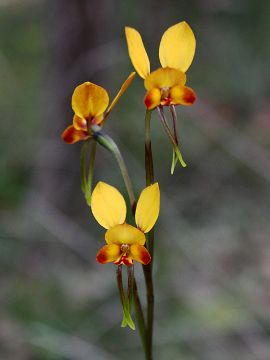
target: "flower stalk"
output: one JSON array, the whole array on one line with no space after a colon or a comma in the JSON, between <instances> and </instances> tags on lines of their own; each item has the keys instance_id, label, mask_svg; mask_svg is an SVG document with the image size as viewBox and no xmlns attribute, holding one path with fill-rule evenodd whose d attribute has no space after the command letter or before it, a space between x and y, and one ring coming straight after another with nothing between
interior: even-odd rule
<instances>
[{"instance_id":1,"label":"flower stalk","mask_svg":"<svg viewBox=\"0 0 270 360\"><path fill-rule=\"evenodd\" d=\"M151 256L152 260L150 264L143 266L143 270L146 284L147 294L147 350L148 348L147 356L147 360L152 360L153 334L154 312L154 289L152 276L152 272L154 257L154 228L148 233L148 244L147 246ZM154 170L152 150L151 141L151 120L152 110L146 110L145 121L145 167L146 181L146 185L150 185L154 183Z\"/></svg>"},{"instance_id":2,"label":"flower stalk","mask_svg":"<svg viewBox=\"0 0 270 360\"><path fill-rule=\"evenodd\" d=\"M146 110L145 121L145 161L146 181L146 186L151 185L154 181L154 174L153 159L152 155L151 136L151 130L150 126L151 120L152 110Z\"/></svg>"}]
</instances>

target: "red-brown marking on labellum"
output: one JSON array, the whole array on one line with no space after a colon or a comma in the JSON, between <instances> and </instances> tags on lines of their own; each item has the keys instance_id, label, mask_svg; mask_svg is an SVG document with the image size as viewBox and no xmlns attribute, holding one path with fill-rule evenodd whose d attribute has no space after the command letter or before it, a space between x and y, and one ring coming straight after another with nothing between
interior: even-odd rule
<instances>
[{"instance_id":1,"label":"red-brown marking on labellum","mask_svg":"<svg viewBox=\"0 0 270 360\"><path fill-rule=\"evenodd\" d=\"M130 258L126 255L122 255L120 259L114 262L115 265L121 265L123 264L127 266L131 266L133 263L132 259Z\"/></svg>"},{"instance_id":2,"label":"red-brown marking on labellum","mask_svg":"<svg viewBox=\"0 0 270 360\"><path fill-rule=\"evenodd\" d=\"M64 141L69 144L72 144L78 142L76 141L84 140L88 138L89 138L89 133L85 131L81 130L76 130L73 125L71 125L65 129L61 136Z\"/></svg>"},{"instance_id":3,"label":"red-brown marking on labellum","mask_svg":"<svg viewBox=\"0 0 270 360\"><path fill-rule=\"evenodd\" d=\"M195 92L191 89L187 87L186 86L184 94L183 99L187 105L191 105L195 102L196 98L196 96Z\"/></svg>"},{"instance_id":4,"label":"red-brown marking on labellum","mask_svg":"<svg viewBox=\"0 0 270 360\"><path fill-rule=\"evenodd\" d=\"M148 95L146 95L144 101L145 105L148 109L151 108L152 102L151 97Z\"/></svg>"},{"instance_id":5,"label":"red-brown marking on labellum","mask_svg":"<svg viewBox=\"0 0 270 360\"><path fill-rule=\"evenodd\" d=\"M141 260L144 265L148 265L151 261L151 257L149 253L147 252L145 252L142 257Z\"/></svg>"},{"instance_id":6,"label":"red-brown marking on labellum","mask_svg":"<svg viewBox=\"0 0 270 360\"><path fill-rule=\"evenodd\" d=\"M153 109L160 104L161 97L161 93L159 89L158 88L154 88L150 90L149 90L146 95L144 101L145 105L147 108L147 109L151 110Z\"/></svg>"},{"instance_id":7,"label":"red-brown marking on labellum","mask_svg":"<svg viewBox=\"0 0 270 360\"><path fill-rule=\"evenodd\" d=\"M96 261L102 264L105 264L107 261L107 257L105 253L101 251L99 251L96 257Z\"/></svg>"}]
</instances>

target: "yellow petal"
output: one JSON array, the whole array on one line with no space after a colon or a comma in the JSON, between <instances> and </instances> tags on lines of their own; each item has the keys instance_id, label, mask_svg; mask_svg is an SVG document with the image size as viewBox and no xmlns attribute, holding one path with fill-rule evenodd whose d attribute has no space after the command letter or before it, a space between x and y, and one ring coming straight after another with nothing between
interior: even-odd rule
<instances>
[{"instance_id":1,"label":"yellow petal","mask_svg":"<svg viewBox=\"0 0 270 360\"><path fill-rule=\"evenodd\" d=\"M106 112L106 116L107 116L119 100L120 98L126 90L129 87L133 80L136 74L135 72L132 72L129 76L125 81L121 87L119 91L113 100Z\"/></svg>"},{"instance_id":2,"label":"yellow petal","mask_svg":"<svg viewBox=\"0 0 270 360\"><path fill-rule=\"evenodd\" d=\"M65 129L61 136L64 141L69 144L72 144L77 142L81 140L85 140L89 138L90 138L90 136L88 132L80 130L76 130L74 126L72 125L71 125Z\"/></svg>"},{"instance_id":3,"label":"yellow petal","mask_svg":"<svg viewBox=\"0 0 270 360\"><path fill-rule=\"evenodd\" d=\"M78 117L77 115L74 115L73 120L73 125L76 130L80 130L87 131L87 123L86 119Z\"/></svg>"},{"instance_id":4,"label":"yellow petal","mask_svg":"<svg viewBox=\"0 0 270 360\"><path fill-rule=\"evenodd\" d=\"M158 183L153 184L147 187L142 191L137 204L135 216L135 220L138 227L140 229L145 233L150 231L154 225L158 217L160 209L160 192Z\"/></svg>"},{"instance_id":5,"label":"yellow petal","mask_svg":"<svg viewBox=\"0 0 270 360\"><path fill-rule=\"evenodd\" d=\"M106 109L109 103L109 97L107 91L103 88L99 86L89 82L85 82L75 88L72 98L72 108L74 112L78 117L88 119L99 115L103 113Z\"/></svg>"},{"instance_id":6,"label":"yellow petal","mask_svg":"<svg viewBox=\"0 0 270 360\"><path fill-rule=\"evenodd\" d=\"M92 212L95 218L100 225L107 229L115 226L115 225L124 223L126 216L126 206L124 198L116 188L107 184L103 182L99 182L93 191L91 201L91 206Z\"/></svg>"},{"instance_id":7,"label":"yellow petal","mask_svg":"<svg viewBox=\"0 0 270 360\"><path fill-rule=\"evenodd\" d=\"M148 251L144 246L135 244L130 246L130 251L129 255L132 259L137 261L145 265L149 264L151 260L151 257Z\"/></svg>"},{"instance_id":8,"label":"yellow petal","mask_svg":"<svg viewBox=\"0 0 270 360\"><path fill-rule=\"evenodd\" d=\"M177 105L179 104L184 105L191 105L195 102L196 98L196 94L195 93L191 88L184 86L175 86L170 89L170 91L169 96L171 100L171 103Z\"/></svg>"},{"instance_id":9,"label":"yellow petal","mask_svg":"<svg viewBox=\"0 0 270 360\"><path fill-rule=\"evenodd\" d=\"M146 240L145 237L144 233L135 227L125 223L124 224L113 226L115 227L111 228L106 232L105 237L105 241L109 244L124 244L131 245L133 244L144 245Z\"/></svg>"},{"instance_id":10,"label":"yellow petal","mask_svg":"<svg viewBox=\"0 0 270 360\"><path fill-rule=\"evenodd\" d=\"M96 257L96 259L99 263L104 264L110 262L116 261L121 255L120 245L111 244L110 245L106 245L100 249Z\"/></svg>"},{"instance_id":11,"label":"yellow petal","mask_svg":"<svg viewBox=\"0 0 270 360\"><path fill-rule=\"evenodd\" d=\"M150 90L146 93L146 95L144 99L145 106L146 106L148 110L152 110L153 109L159 105L160 105L161 97L161 93L160 89L156 88L154 88Z\"/></svg>"},{"instance_id":12,"label":"yellow petal","mask_svg":"<svg viewBox=\"0 0 270 360\"><path fill-rule=\"evenodd\" d=\"M150 64L149 59L144 46L141 36L138 31L133 28L129 27L125 27L125 31L128 48L129 55L132 63L135 69L139 75L140 76L144 79L150 72Z\"/></svg>"},{"instance_id":13,"label":"yellow petal","mask_svg":"<svg viewBox=\"0 0 270 360\"><path fill-rule=\"evenodd\" d=\"M159 56L162 67L169 67L181 70L181 71L186 72L192 62L195 53L196 43L195 37L193 32L189 25L184 21L169 28L163 35L160 44L159 52Z\"/></svg>"},{"instance_id":14,"label":"yellow petal","mask_svg":"<svg viewBox=\"0 0 270 360\"><path fill-rule=\"evenodd\" d=\"M170 68L160 68L150 73L150 75L145 79L144 84L146 89L149 90L156 88L162 89L163 88L169 88L176 85L184 85L186 81L186 75L182 71Z\"/></svg>"}]
</instances>

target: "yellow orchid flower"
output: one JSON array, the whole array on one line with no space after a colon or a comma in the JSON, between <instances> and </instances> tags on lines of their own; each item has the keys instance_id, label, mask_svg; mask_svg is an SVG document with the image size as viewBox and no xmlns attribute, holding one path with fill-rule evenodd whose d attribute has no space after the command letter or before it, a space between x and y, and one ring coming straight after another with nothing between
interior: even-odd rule
<instances>
[{"instance_id":1,"label":"yellow orchid flower","mask_svg":"<svg viewBox=\"0 0 270 360\"><path fill-rule=\"evenodd\" d=\"M147 108L151 110L160 105L164 106L173 105L192 105L196 98L195 92L190 88L185 85L186 81L186 77L185 73L191 64L195 53L196 41L192 30L186 22L182 21L166 30L161 39L159 50L159 58L162 67L150 73L150 63L141 36L138 31L130 27L126 27L125 31L130 59L136 71L144 80L144 84L147 91L144 101Z\"/></svg>"},{"instance_id":2,"label":"yellow orchid flower","mask_svg":"<svg viewBox=\"0 0 270 360\"><path fill-rule=\"evenodd\" d=\"M146 265L151 261L151 257L148 251L144 246L146 239L145 234L151 230L156 222L159 214L160 206L160 192L158 183L146 187L141 193L137 205L135 215L135 220L137 227L130 225L125 222L126 218L126 204L124 199L120 192L114 187L100 181L96 186L92 194L91 207L93 215L99 224L106 229L105 238L107 245L101 248L97 255L96 260L100 263L104 264L109 262L113 262L117 265L125 264L129 266L132 265L134 260Z\"/></svg>"},{"instance_id":3,"label":"yellow orchid flower","mask_svg":"<svg viewBox=\"0 0 270 360\"><path fill-rule=\"evenodd\" d=\"M132 72L122 85L119 91L109 106L109 97L107 91L102 87L90 82L85 82L75 88L72 97L72 108L74 112L73 124L67 127L62 134L62 138L66 143L72 144L80 140L86 140L92 136L90 129L90 125L97 125L102 126L105 120L122 95L130 85L134 78L136 73Z\"/></svg>"}]
</instances>

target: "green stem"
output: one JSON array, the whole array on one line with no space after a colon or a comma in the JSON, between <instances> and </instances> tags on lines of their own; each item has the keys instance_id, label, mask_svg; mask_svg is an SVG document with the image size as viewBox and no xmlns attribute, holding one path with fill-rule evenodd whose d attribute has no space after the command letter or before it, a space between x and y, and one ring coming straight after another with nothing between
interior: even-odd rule
<instances>
[{"instance_id":1,"label":"green stem","mask_svg":"<svg viewBox=\"0 0 270 360\"><path fill-rule=\"evenodd\" d=\"M151 360L153 359L152 354L153 340L153 334L154 312L154 289L152 275L152 262L148 265L143 265L143 270L146 284L147 294L147 322L146 333L147 351L146 358L147 360ZM147 239L150 240L150 238Z\"/></svg>"},{"instance_id":2,"label":"green stem","mask_svg":"<svg viewBox=\"0 0 270 360\"><path fill-rule=\"evenodd\" d=\"M153 159L152 155L151 138L151 130L150 126L152 111L147 109L145 117L145 162L146 180L146 184L147 186L151 185L154 181L154 176Z\"/></svg>"},{"instance_id":3,"label":"green stem","mask_svg":"<svg viewBox=\"0 0 270 360\"><path fill-rule=\"evenodd\" d=\"M154 310L154 289L153 285L152 272L154 257L154 229L152 229L148 235L148 249L150 253L152 259L150 264L143 266L143 270L146 284L147 294L147 345L148 351L147 356L147 360L152 360L153 334ZM145 118L145 165L146 181L146 185L148 186L154 183L154 171L152 151L151 142L151 129L150 124L152 111L147 110Z\"/></svg>"},{"instance_id":4,"label":"green stem","mask_svg":"<svg viewBox=\"0 0 270 360\"><path fill-rule=\"evenodd\" d=\"M133 294L134 298L135 310L136 318L142 343L143 345L146 358L147 359L148 354L147 356L148 351L147 346L146 327L145 323L144 316L141 304L139 297L137 285L135 277L134 276L133 283Z\"/></svg>"},{"instance_id":5,"label":"green stem","mask_svg":"<svg viewBox=\"0 0 270 360\"><path fill-rule=\"evenodd\" d=\"M136 303L139 300L137 286L134 274L134 265L127 267L128 277L128 300L130 308L133 301L134 299L136 312L137 321L145 353L147 359L147 350L148 352L147 346L147 342L145 325L144 318L140 302ZM137 314L138 310L141 313Z\"/></svg>"}]
</instances>

